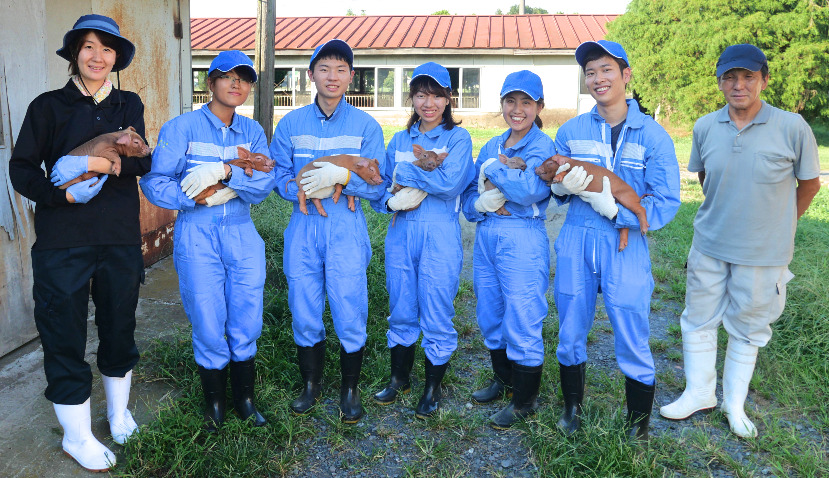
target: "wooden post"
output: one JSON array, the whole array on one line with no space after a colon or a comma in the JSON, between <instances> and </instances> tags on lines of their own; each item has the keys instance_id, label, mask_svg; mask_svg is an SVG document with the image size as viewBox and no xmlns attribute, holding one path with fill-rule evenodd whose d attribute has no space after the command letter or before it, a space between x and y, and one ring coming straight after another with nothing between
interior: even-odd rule
<instances>
[{"instance_id":1,"label":"wooden post","mask_svg":"<svg viewBox=\"0 0 829 478\"><path fill-rule=\"evenodd\" d=\"M254 67L257 71L258 79L254 94L254 108L253 117L263 128L269 143L274 129L273 121L274 103L274 66L275 54L274 50L275 36L275 0L258 0Z\"/></svg>"}]
</instances>

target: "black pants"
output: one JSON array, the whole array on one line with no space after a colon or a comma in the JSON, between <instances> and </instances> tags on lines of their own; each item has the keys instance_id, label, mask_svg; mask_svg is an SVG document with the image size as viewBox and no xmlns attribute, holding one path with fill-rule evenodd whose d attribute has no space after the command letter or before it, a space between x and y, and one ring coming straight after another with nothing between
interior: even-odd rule
<instances>
[{"instance_id":1,"label":"black pants","mask_svg":"<svg viewBox=\"0 0 829 478\"><path fill-rule=\"evenodd\" d=\"M140 246L90 246L44 250L32 250L34 315L44 351L44 365L47 381L46 398L57 404L74 405L83 403L91 394L92 376L90 365L84 361L87 332L88 301L90 292L95 306L95 322L98 328L99 342L97 357L98 368L103 375L121 378L138 363L139 354L134 340L135 318L140 282L143 282L144 272Z\"/></svg>"}]
</instances>

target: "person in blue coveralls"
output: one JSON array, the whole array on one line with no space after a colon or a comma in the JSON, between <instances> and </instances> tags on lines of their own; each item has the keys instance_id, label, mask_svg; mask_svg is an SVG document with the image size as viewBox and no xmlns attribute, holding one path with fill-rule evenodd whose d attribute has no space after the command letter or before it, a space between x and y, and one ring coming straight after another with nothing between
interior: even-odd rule
<instances>
[{"instance_id":1,"label":"person in blue coveralls","mask_svg":"<svg viewBox=\"0 0 829 478\"><path fill-rule=\"evenodd\" d=\"M459 219L460 195L474 174L471 137L452 116L450 76L445 67L430 61L415 68L410 84L409 98L414 108L406 129L395 134L387 148L384 168L386 181L405 187L394 195L388 192L371 204L376 211L396 214L389 227L385 242L386 285L391 303L387 339L391 360L391 378L386 387L374 395L375 402L384 405L394 403L398 394L410 391L410 374L414 358L415 343L423 332L422 346L425 352L425 387L415 411L416 417L424 419L437 413L441 397L440 385L453 352L457 347L457 334L453 326L454 310L453 302L458 290L463 257ZM420 145L424 150L448 154L438 168L428 172L414 165L413 145Z\"/></svg>"},{"instance_id":2,"label":"person in blue coveralls","mask_svg":"<svg viewBox=\"0 0 829 478\"><path fill-rule=\"evenodd\" d=\"M587 335L593 324L597 292L602 292L606 311L614 331L617 362L626 378L627 434L631 442L647 442L649 421L655 389L654 361L649 347L649 311L654 282L652 276L647 240L639 232L639 222L631 211L616 203L610 191L609 181L605 180L602 192L591 193L584 190L592 178L577 166L559 183L552 185L552 191L558 203L569 202L569 210L554 247L557 256L554 290L559 319L559 343L557 351L565 409L558 426L569 436L580 427L581 407L584 393ZM678 165L672 140L663 128L650 117L641 113L635 100L626 99L625 90L632 73L625 50L619 43L601 40L582 43L576 50L576 60L583 69L586 86L597 104L593 109L566 122L557 132L555 143L558 154L602 166L613 171L641 196L651 230L657 230L673 219L680 205ZM629 244L622 252L618 252L619 228L630 228Z\"/></svg>"},{"instance_id":3,"label":"person in blue coveralls","mask_svg":"<svg viewBox=\"0 0 829 478\"><path fill-rule=\"evenodd\" d=\"M237 147L241 146L253 152L268 155L267 142L263 129L258 123L235 112L235 108L246 100L257 77L251 60L241 51L223 51L210 64L207 82L212 95L211 101L198 110L178 116L163 125L153 154L152 169L139 183L149 202L161 207L178 211L174 234L174 264L178 274L182 303L192 327L192 340L205 400L205 427L214 434L224 421L226 382L229 368L234 408L242 420L252 418L255 426L263 426L267 422L256 409L254 397L256 342L262 331L263 297L266 274L264 243L257 232L250 216L250 205L263 201L273 189L275 182L274 174L254 170L249 178L241 168L226 163L238 157ZM197 204L193 199L206 188L219 182L226 186Z\"/></svg>"},{"instance_id":4,"label":"person in blue coveralls","mask_svg":"<svg viewBox=\"0 0 829 478\"><path fill-rule=\"evenodd\" d=\"M363 415L358 385L366 339L368 300L366 268L372 255L365 218L359 199L373 200L383 196L382 185L371 185L345 168L326 162L317 162L318 169L306 172L299 185L291 181L307 163L325 156L347 154L381 161L384 145L381 127L371 116L347 103L344 95L353 77L353 52L345 41L333 39L317 46L311 58L308 74L317 91L314 103L290 112L280 120L275 130L270 149L277 177L276 190L281 197L294 203L289 225L285 231L283 265L289 288L289 305L293 318L292 324L300 372L304 385L302 392L289 406L296 415L308 414L320 396L325 357L325 330L322 317L327 295L336 334L340 343L341 388L340 399L341 422L355 424ZM321 198L327 217L320 216L315 207L309 207L307 216L300 211L297 197L298 187L302 187L309 198ZM343 194L357 197L356 212L349 211L345 199L335 204L331 198L335 184L344 184Z\"/></svg>"},{"instance_id":5,"label":"person in blue coveralls","mask_svg":"<svg viewBox=\"0 0 829 478\"><path fill-rule=\"evenodd\" d=\"M136 178L150 170L150 158L121 157L121 175L110 175L111 165L107 158L91 156L71 156L66 153L99 135L125 130L132 125L141 137L145 137L144 106L138 94L114 87L108 78L110 72L120 72L130 65L136 50L113 19L102 15L82 15L65 35L57 55L69 62L70 79L59 89L43 93L30 102L9 162L9 179L17 193L37 203L34 219L36 241L30 250L33 281L34 318L43 349L43 363L47 382L45 396L52 404L63 431L62 450L88 471L106 471L117 463L115 454L95 438L92 432L90 399L93 377L90 365L84 359L87 341L88 306L90 294L95 306L95 323L98 332L97 363L107 400L107 417L114 443L123 444L139 430L128 408L132 370L140 358L134 337L139 290L144 277L139 216L140 203ZM74 184L63 190L58 187L88 171L104 174Z\"/></svg>"},{"instance_id":6,"label":"person in blue coveralls","mask_svg":"<svg viewBox=\"0 0 829 478\"><path fill-rule=\"evenodd\" d=\"M473 260L474 289L477 299L477 321L491 357L494 376L488 385L472 394L472 401L479 404L488 403L511 393L512 398L508 406L490 417L491 426L497 429L508 429L515 422L535 413L544 357L542 324L548 313L548 303L545 295L549 284L549 242L544 224L551 191L547 185L533 170L555 153L554 142L540 129L543 124L539 115L544 105L542 79L531 71L523 70L507 75L500 94L502 114L510 129L488 141L481 151L475 164L476 174L463 195L463 211L468 221L477 223ZM509 168L499 160L499 155L522 158L526 164L526 170ZM483 192L483 179L488 179L497 188ZM499 215L495 212L503 206L510 215Z\"/></svg>"}]
</instances>

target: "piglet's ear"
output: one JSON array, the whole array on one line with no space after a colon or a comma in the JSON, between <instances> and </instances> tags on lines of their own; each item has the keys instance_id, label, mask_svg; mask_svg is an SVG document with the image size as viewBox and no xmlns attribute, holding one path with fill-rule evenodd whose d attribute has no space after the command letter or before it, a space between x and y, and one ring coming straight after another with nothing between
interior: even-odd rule
<instances>
[{"instance_id":1,"label":"piglet's ear","mask_svg":"<svg viewBox=\"0 0 829 478\"><path fill-rule=\"evenodd\" d=\"M361 158L356 162L356 166L360 168L368 168L370 165L369 160L365 158Z\"/></svg>"},{"instance_id":2,"label":"piglet's ear","mask_svg":"<svg viewBox=\"0 0 829 478\"><path fill-rule=\"evenodd\" d=\"M120 144L129 144L131 143L131 139L129 133L125 133L127 134L121 134L115 143Z\"/></svg>"},{"instance_id":3,"label":"piglet's ear","mask_svg":"<svg viewBox=\"0 0 829 478\"><path fill-rule=\"evenodd\" d=\"M444 160L448 155L448 152L443 152L438 155L438 159L440 160Z\"/></svg>"},{"instance_id":4,"label":"piglet's ear","mask_svg":"<svg viewBox=\"0 0 829 478\"><path fill-rule=\"evenodd\" d=\"M414 146L413 144L413 151L416 156L420 156L424 153L424 149L419 145L415 144Z\"/></svg>"},{"instance_id":5,"label":"piglet's ear","mask_svg":"<svg viewBox=\"0 0 829 478\"><path fill-rule=\"evenodd\" d=\"M136 129L132 126L128 126L130 127L127 127L126 131L136 132Z\"/></svg>"},{"instance_id":6,"label":"piglet's ear","mask_svg":"<svg viewBox=\"0 0 829 478\"><path fill-rule=\"evenodd\" d=\"M509 159L510 158L503 154L499 154L499 161L504 164L508 164L507 163Z\"/></svg>"},{"instance_id":7,"label":"piglet's ear","mask_svg":"<svg viewBox=\"0 0 829 478\"><path fill-rule=\"evenodd\" d=\"M240 159L244 159L248 158L251 154L251 152L243 147L237 145L237 149L238 155Z\"/></svg>"}]
</instances>

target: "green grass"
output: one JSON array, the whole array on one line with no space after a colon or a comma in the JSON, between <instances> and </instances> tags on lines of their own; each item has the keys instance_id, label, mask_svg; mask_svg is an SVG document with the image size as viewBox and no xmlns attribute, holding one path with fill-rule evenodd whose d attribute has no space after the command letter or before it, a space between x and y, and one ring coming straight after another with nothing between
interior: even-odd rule
<instances>
[{"instance_id":1,"label":"green grass","mask_svg":"<svg viewBox=\"0 0 829 478\"><path fill-rule=\"evenodd\" d=\"M703 476L716 475L753 476L768 468L768 476L829 476L826 430L829 424L829 282L824 278L829 266L829 194L824 187L798 225L795 258L790 267L796 278L789 284L788 301L783 317L774 325L774 338L761 352L750 392L754 406L748 412L762 430L759 438L741 443L746 454L741 460L726 453L723 441L730 438L721 412L679 426L679 433L654 436L648 449L632 449L622 440L624 381L619 372L609 373L588 366L584 430L569 440L554 429L561 405L555 354L558 326L553 306L542 334L547 355L540 394L541 407L537 416L518 427L522 443L529 448L540 476ZM263 335L259 338L257 400L270 425L256 430L230 416L221 434L214 436L202 432L200 388L188 331L182 329L175 339L157 343L144 355L138 371L141 376L169 381L177 390L177 397L162 405L154 422L142 426L140 434L128 443L116 473L125 476L278 476L298 472L309 457L307 443L320 439L319 424L327 426L323 438L332 451L344 457L338 472L370 474L385 455L397 452L397 434L427 432L417 437L400 472L413 476L468 476L471 472L457 451L471 449L487 428L486 417L478 410L449 409L427 422L413 421L400 430L378 422L373 449L355 445L367 435L364 429L339 424L335 407L318 406L311 418L293 417L286 406L300 388L287 300L287 285L282 269L282 236L290 214L290 204L273 195L251 211L265 244L268 269ZM386 293L383 249L388 217L376 214L364 205L373 252L368 271L369 299L368 337L361 386L366 414L379 417L386 410L369 402L369 393L385 383L389 362L386 341L388 298ZM674 222L649 235L656 285L656 300L682 304L685 288L684 264L691 241L694 217L703 197L697 181L682 180L682 205ZM465 310L472 295L470 282L463 282L456 306L459 316L456 325L461 337L471 337L458 353L479 353L485 350L474 325L474 310ZM339 383L338 346L328 310L324 318L329 333L323 396L336 399ZM464 396L488 379L487 363L471 374L450 367L445 382L455 396ZM679 325L670 324L667 340L652 340L654 352L682 365ZM671 370L657 370L659 385L678 394L683 384ZM477 149L500 130L471 130ZM417 392L401 397L401 406L412 409L418 400ZM423 376L423 352L418 348L413 376ZM610 332L598 320L593 335ZM678 140L677 150L691 142L685 137ZM509 475L508 470L496 469L492 473ZM387 141L397 128L387 128Z\"/></svg>"}]
</instances>

